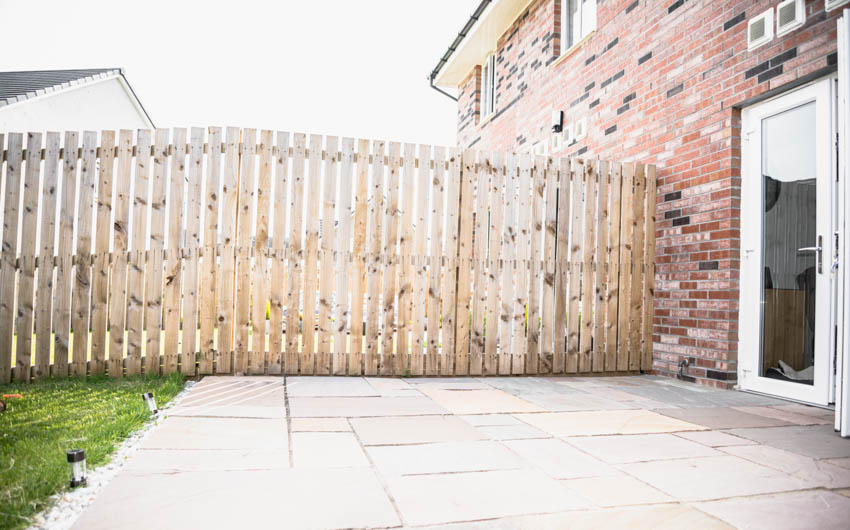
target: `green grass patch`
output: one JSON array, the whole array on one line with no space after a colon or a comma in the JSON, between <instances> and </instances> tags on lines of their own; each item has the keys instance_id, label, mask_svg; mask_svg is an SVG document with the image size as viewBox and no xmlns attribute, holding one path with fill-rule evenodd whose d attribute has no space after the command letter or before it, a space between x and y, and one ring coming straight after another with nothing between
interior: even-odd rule
<instances>
[{"instance_id":1,"label":"green grass patch","mask_svg":"<svg viewBox=\"0 0 850 530\"><path fill-rule=\"evenodd\" d=\"M26 528L32 516L46 508L50 496L68 487L69 472L65 451L78 448L85 449L88 469L105 464L119 444L148 421L151 416L140 394L152 390L160 408L170 401L185 385L180 373L167 376L138 376L113 379L104 376L84 378L47 379L28 384L0 385L0 394L21 393L24 399L6 399L8 410L0 415L0 529Z\"/></svg>"}]
</instances>

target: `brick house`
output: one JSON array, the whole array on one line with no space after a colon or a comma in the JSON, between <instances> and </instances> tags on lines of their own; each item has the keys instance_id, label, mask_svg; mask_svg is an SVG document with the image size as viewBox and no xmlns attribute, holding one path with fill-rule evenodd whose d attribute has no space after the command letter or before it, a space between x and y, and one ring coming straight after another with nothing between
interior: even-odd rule
<instances>
[{"instance_id":1,"label":"brick house","mask_svg":"<svg viewBox=\"0 0 850 530\"><path fill-rule=\"evenodd\" d=\"M742 387L825 405L834 401L835 356L815 353L830 348L828 325L835 322L835 287L823 287L818 271L838 250L828 224L838 222L828 176L838 166L835 146L838 55L837 24L847 0L483 0L431 74L432 87L457 90L457 143L461 147L633 161L657 165L657 263L652 372L675 376L685 360L684 378L713 387ZM759 208L760 198L778 187L786 193L765 199L770 208ZM761 137L763 148L743 152L751 134L754 146ZM758 172L758 159L780 169ZM798 228L795 237L781 237L792 225ZM757 161L750 176L747 157ZM816 208L825 215L804 214Z\"/></svg>"}]
</instances>

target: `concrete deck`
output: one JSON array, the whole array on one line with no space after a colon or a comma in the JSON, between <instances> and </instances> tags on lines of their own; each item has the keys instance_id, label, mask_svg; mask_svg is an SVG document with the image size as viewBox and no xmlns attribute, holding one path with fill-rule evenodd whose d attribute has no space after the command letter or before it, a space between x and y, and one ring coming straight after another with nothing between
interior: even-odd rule
<instances>
[{"instance_id":1,"label":"concrete deck","mask_svg":"<svg viewBox=\"0 0 850 530\"><path fill-rule=\"evenodd\" d=\"M662 377L555 378L551 377L404 379L303 377L205 377L146 440L143 447L76 523L78 529L443 527L458 528L584 528L607 527L652 528L846 528L850 517L850 443L832 431L833 412L740 392L713 390Z\"/></svg>"}]
</instances>

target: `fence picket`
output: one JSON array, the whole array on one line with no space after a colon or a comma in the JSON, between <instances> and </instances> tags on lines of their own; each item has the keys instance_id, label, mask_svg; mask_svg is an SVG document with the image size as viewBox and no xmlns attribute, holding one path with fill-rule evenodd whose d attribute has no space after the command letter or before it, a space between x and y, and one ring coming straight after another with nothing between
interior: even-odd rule
<instances>
[{"instance_id":1,"label":"fence picket","mask_svg":"<svg viewBox=\"0 0 850 530\"><path fill-rule=\"evenodd\" d=\"M302 341L301 374L310 375L315 373L316 351L317 273L320 224L319 208L321 197L320 193L322 150L323 137L319 135L310 135L308 164L307 213L304 269L303 307L302 322Z\"/></svg>"},{"instance_id":2,"label":"fence picket","mask_svg":"<svg viewBox=\"0 0 850 530\"><path fill-rule=\"evenodd\" d=\"M594 256L595 270L595 300L593 330L593 348L591 368L593 372L604 372L606 348L606 331L605 324L607 312L606 299L607 301L606 288L608 281L608 263L607 254L609 206L608 208L609 175L607 163L603 161L596 161L598 182L597 186L598 194L598 212L596 220L597 234Z\"/></svg>"},{"instance_id":3,"label":"fence picket","mask_svg":"<svg viewBox=\"0 0 850 530\"><path fill-rule=\"evenodd\" d=\"M255 181L256 129L244 129L240 150L240 167L237 187L238 191L236 262L235 322L234 371L238 374L248 374L249 367L251 331L251 307L250 302L252 271L251 255L253 246L252 237L253 216L256 185Z\"/></svg>"},{"instance_id":4,"label":"fence picket","mask_svg":"<svg viewBox=\"0 0 850 530\"><path fill-rule=\"evenodd\" d=\"M477 152L478 158L475 168L474 182L475 190L472 251L472 263L473 271L471 275L474 282L474 288L472 296L472 312L470 336L470 375L481 375L490 369L490 363L486 360L485 341L485 319L487 299L487 268L486 263L487 245L489 238L488 230L489 182L491 163L490 154L485 152Z\"/></svg>"},{"instance_id":5,"label":"fence picket","mask_svg":"<svg viewBox=\"0 0 850 530\"><path fill-rule=\"evenodd\" d=\"M414 199L416 188L414 175L416 154L414 144L405 143L403 147L402 171L403 185L400 185L400 237L397 263L398 279L398 316L396 336L397 345L394 360L394 374L399 375L408 374L410 350L410 332L413 282L411 262L412 255L414 227Z\"/></svg>"},{"instance_id":6,"label":"fence picket","mask_svg":"<svg viewBox=\"0 0 850 530\"><path fill-rule=\"evenodd\" d=\"M488 284L486 306L485 347L486 356L485 371L486 375L497 375L500 362L499 351L500 303L501 245L504 208L502 197L502 191L504 183L504 162L502 153L493 151L490 163L488 194L488 198L490 214L489 223L489 238L488 245L489 253L487 257L488 274L487 278Z\"/></svg>"},{"instance_id":7,"label":"fence picket","mask_svg":"<svg viewBox=\"0 0 850 530\"><path fill-rule=\"evenodd\" d=\"M145 240L147 233L147 208L149 204L149 190L150 130L138 130L135 154L136 161L133 188L132 223L130 229L130 255L128 271L127 301L127 336L128 354L125 365L127 375L133 375L141 373L141 359L144 342L144 303L145 271L146 267Z\"/></svg>"},{"instance_id":8,"label":"fence picket","mask_svg":"<svg viewBox=\"0 0 850 530\"><path fill-rule=\"evenodd\" d=\"M101 144L99 153L100 161L98 175L96 210L96 225L92 290L91 315L91 352L90 373L95 374L102 374L106 368L107 342L107 324L110 248L111 217L112 209L113 178L115 155L115 131L104 131L101 135ZM49 237L54 238L51 231Z\"/></svg>"},{"instance_id":9,"label":"fence picket","mask_svg":"<svg viewBox=\"0 0 850 530\"><path fill-rule=\"evenodd\" d=\"M554 337L553 373L559 374L564 372L566 368L567 317L567 306L569 290L570 266L570 235L571 197L570 193L571 183L570 158L560 158L557 171L558 179L556 262L554 325L553 329Z\"/></svg>"},{"instance_id":10,"label":"fence picket","mask_svg":"<svg viewBox=\"0 0 850 530\"><path fill-rule=\"evenodd\" d=\"M274 195L272 212L273 216L271 261L269 336L268 373L276 375L282 373L283 365L283 322L285 302L286 268L286 230L289 177L288 167L289 157L289 133L283 132L277 132L277 143L275 152Z\"/></svg>"},{"instance_id":11,"label":"fence picket","mask_svg":"<svg viewBox=\"0 0 850 530\"><path fill-rule=\"evenodd\" d=\"M414 232L414 245L412 266L414 275L412 300L413 312L412 350L410 356L410 375L422 375L424 371L424 358L427 347L426 337L428 296L427 291L429 282L428 273L428 262L427 235L430 224L430 207L429 202L431 163L431 146L419 144L418 149L418 168L416 180L416 220Z\"/></svg>"},{"instance_id":12,"label":"fence picket","mask_svg":"<svg viewBox=\"0 0 850 530\"><path fill-rule=\"evenodd\" d=\"M217 301L219 293L217 289L217 266L216 251L218 247L217 231L218 225L221 166L221 129L217 127L209 127L208 133L207 166L204 196L207 205L202 210L204 214L203 249L201 260L201 272L198 291L200 299L199 314L200 325L199 338L200 353L198 363L198 375L212 374L214 370L214 360L217 352L215 338Z\"/></svg>"},{"instance_id":13,"label":"fence picket","mask_svg":"<svg viewBox=\"0 0 850 530\"><path fill-rule=\"evenodd\" d=\"M224 164L222 173L221 212L221 231L220 269L218 277L217 288L220 298L217 308L218 336L218 344L215 373L232 373L234 366L234 307L236 250L236 224L238 204L238 187L239 155L241 132L238 128L228 127L226 131Z\"/></svg>"},{"instance_id":14,"label":"fence picket","mask_svg":"<svg viewBox=\"0 0 850 530\"><path fill-rule=\"evenodd\" d=\"M169 134L168 129L156 129L154 139L154 151L152 175L152 194L150 214L150 232L145 301L146 341L145 356L145 374L160 374L162 313L163 307L163 259L166 204Z\"/></svg>"},{"instance_id":15,"label":"fence picket","mask_svg":"<svg viewBox=\"0 0 850 530\"><path fill-rule=\"evenodd\" d=\"M400 210L399 203L399 190L400 182L399 173L401 166L401 148L399 142L391 142L389 152L389 169L387 177L387 199L384 212L384 222L386 233L386 241L384 245L382 303L382 328L381 332L382 354L379 370L379 375L392 375L395 367L395 355L400 353L395 351L394 336L396 309L396 298L398 286L397 270L398 256L398 237Z\"/></svg>"},{"instance_id":16,"label":"fence picket","mask_svg":"<svg viewBox=\"0 0 850 530\"><path fill-rule=\"evenodd\" d=\"M0 341L0 383L9 383L12 375L12 354L14 337L15 311L14 305L17 268L16 264L19 222L21 172L23 163L23 136L19 133L11 133L8 137L8 143L6 160L5 195L5 204L3 222L3 238L0 267ZM67 333L64 341L67 349Z\"/></svg>"},{"instance_id":17,"label":"fence picket","mask_svg":"<svg viewBox=\"0 0 850 530\"><path fill-rule=\"evenodd\" d=\"M629 371L636 371L640 369L642 352L641 339L641 333L643 326L641 321L643 300L643 283L642 278L644 263L644 237L645 203L646 199L645 190L646 185L645 166L641 164L636 164L635 169L633 201L633 212L634 212L632 241L632 272L629 317Z\"/></svg>"},{"instance_id":18,"label":"fence picket","mask_svg":"<svg viewBox=\"0 0 850 530\"><path fill-rule=\"evenodd\" d=\"M428 277L427 325L426 329L427 337L427 352L425 362L425 375L437 375L439 371L440 339L441 295L441 281L443 273L444 197L445 183L444 179L445 167L445 149L441 147L435 147L433 153L433 171L431 178L430 246Z\"/></svg>"},{"instance_id":19,"label":"fence picket","mask_svg":"<svg viewBox=\"0 0 850 530\"><path fill-rule=\"evenodd\" d=\"M352 220L352 179L355 152L353 138L343 138L340 154L339 191L339 200L336 205L337 216L339 221L336 237L335 259L336 295L336 304L333 324L334 340L332 369L334 375L345 375L348 367L347 356L348 342L353 341L354 327L350 325L349 318L350 314L349 305L350 285L349 270L352 265L350 252Z\"/></svg>"},{"instance_id":20,"label":"fence picket","mask_svg":"<svg viewBox=\"0 0 850 530\"><path fill-rule=\"evenodd\" d=\"M580 320L579 305L581 296L580 287L581 270L582 232L583 213L585 208L584 195L585 182L583 166L579 160L573 158L570 165L572 208L570 246L569 277L569 296L566 373L575 373L579 371L579 330Z\"/></svg>"},{"instance_id":21,"label":"fence picket","mask_svg":"<svg viewBox=\"0 0 850 530\"><path fill-rule=\"evenodd\" d=\"M528 292L526 374L537 374L540 370L540 323L541 317L540 294L543 266L541 245L543 236L544 221L543 221L545 193L544 182L546 162L546 158L542 156L535 156L533 161L531 199L531 217L529 229L530 238L529 249L529 288Z\"/></svg>"},{"instance_id":22,"label":"fence picket","mask_svg":"<svg viewBox=\"0 0 850 530\"><path fill-rule=\"evenodd\" d=\"M607 251L609 263L606 302L607 307L606 324L606 341L605 370L609 372L618 370L618 352L617 341L620 274L620 237L622 205L620 200L622 183L620 163L612 163L610 170L609 219L609 229Z\"/></svg>"},{"instance_id":23,"label":"fence picket","mask_svg":"<svg viewBox=\"0 0 850 530\"><path fill-rule=\"evenodd\" d=\"M643 279L643 299L642 303L643 313L642 319L641 370L647 371L652 369L652 362L654 301L654 286L656 255L656 216L657 186L655 165L646 166L646 204L645 225L646 229L645 244L645 267Z\"/></svg>"},{"instance_id":24,"label":"fence picket","mask_svg":"<svg viewBox=\"0 0 850 530\"><path fill-rule=\"evenodd\" d=\"M442 355L440 371L441 375L453 375L455 371L455 365L457 334L456 320L457 316L456 296L457 292L457 276L459 244L459 232L460 184L461 178L462 152L458 149L452 147L449 151L448 177L446 184L447 207L445 238L445 271L443 275L442 292L443 307L442 316Z\"/></svg>"},{"instance_id":25,"label":"fence picket","mask_svg":"<svg viewBox=\"0 0 850 530\"><path fill-rule=\"evenodd\" d=\"M362 365L363 357L364 317L363 310L366 287L366 257L367 217L370 206L369 199L369 140L359 139L357 143L354 224L354 233L352 247L352 262L351 325L349 330L350 344L350 351L348 367L348 375L358 375L365 373Z\"/></svg>"},{"instance_id":26,"label":"fence picket","mask_svg":"<svg viewBox=\"0 0 850 530\"><path fill-rule=\"evenodd\" d=\"M300 313L301 284L303 277L302 270L303 248L302 244L303 222L304 190L305 182L304 175L306 136L302 133L294 134L292 172L292 185L290 207L291 212L287 271L287 300L285 333L286 339L286 356L284 366L284 373L290 375L299 373L299 361Z\"/></svg>"},{"instance_id":27,"label":"fence picket","mask_svg":"<svg viewBox=\"0 0 850 530\"><path fill-rule=\"evenodd\" d=\"M594 281L594 259L597 218L597 186L598 175L593 161L588 160L584 162L585 188L583 260L582 266L581 293L581 314L579 368L579 372L589 372L592 368L594 317L595 288Z\"/></svg>"},{"instance_id":28,"label":"fence picket","mask_svg":"<svg viewBox=\"0 0 850 530\"><path fill-rule=\"evenodd\" d=\"M76 257L74 289L72 295L72 328L74 337L72 347L72 370L75 375L86 375L88 365L89 327L91 282L92 232L91 234L96 182L96 167L97 133L88 130L83 136L79 191L77 221Z\"/></svg>"},{"instance_id":29,"label":"fence picket","mask_svg":"<svg viewBox=\"0 0 850 530\"><path fill-rule=\"evenodd\" d=\"M632 245L634 214L633 206L634 164L622 164L622 180L621 201L622 207L620 237L620 270L618 316L618 340L617 367L618 371L626 371L631 369L632 364L629 349L629 327L632 286Z\"/></svg>"},{"instance_id":30,"label":"fence picket","mask_svg":"<svg viewBox=\"0 0 850 530\"><path fill-rule=\"evenodd\" d=\"M168 234L164 302L165 354L164 374L177 372L181 353L179 338L181 322L182 258L183 234L183 207L185 192L186 129L176 128L173 132L173 147L169 178Z\"/></svg>"},{"instance_id":31,"label":"fence picket","mask_svg":"<svg viewBox=\"0 0 850 530\"><path fill-rule=\"evenodd\" d=\"M383 268L383 249L382 245L384 196L384 173L385 145L383 141L373 141L372 172L369 200L369 219L368 226L369 240L367 254L368 273L367 282L366 348L364 375L377 375L379 370L380 354L379 348L380 342L379 320L381 308L381 276Z\"/></svg>"},{"instance_id":32,"label":"fence picket","mask_svg":"<svg viewBox=\"0 0 850 530\"><path fill-rule=\"evenodd\" d=\"M252 276L252 289L251 300L252 314L251 318L252 326L251 354L249 369L250 374L264 374L266 370L266 330L267 326L266 311L270 288L269 237L269 218L272 198L271 193L272 150L274 138L272 130L264 130L260 132L259 155L259 164L257 174L256 199L256 228L254 236L254 270Z\"/></svg>"},{"instance_id":33,"label":"fence picket","mask_svg":"<svg viewBox=\"0 0 850 530\"><path fill-rule=\"evenodd\" d=\"M551 158L547 158L544 168L543 184L545 185L545 213L542 273L543 290L541 315L542 321L539 369L539 373L552 373L554 353L553 339L554 331L553 325L555 296L555 260L557 225L557 170L553 167Z\"/></svg>"},{"instance_id":34,"label":"fence picket","mask_svg":"<svg viewBox=\"0 0 850 530\"><path fill-rule=\"evenodd\" d=\"M503 226L501 234L501 253L503 264L500 280L501 290L500 353L498 375L510 375L515 361L515 344L512 338L512 334L518 327L517 320L523 317L516 312L514 289L517 273L517 255L516 248L517 230L516 223L517 191L517 181L518 177L516 156L508 153L506 166L503 178L504 188L504 203Z\"/></svg>"},{"instance_id":35,"label":"fence picket","mask_svg":"<svg viewBox=\"0 0 850 530\"><path fill-rule=\"evenodd\" d=\"M517 271L515 283L515 305L514 309L515 325L513 331L513 374L536 373L536 357L532 358L528 351L528 339L526 333L530 323L528 307L529 295L529 277L532 266L530 250L531 238L531 224L532 196L533 192L532 171L533 158L526 153L520 157L519 168L518 219L517 242Z\"/></svg>"},{"instance_id":36,"label":"fence picket","mask_svg":"<svg viewBox=\"0 0 850 530\"><path fill-rule=\"evenodd\" d=\"M36 354L33 376L37 378L50 375L50 359L52 339L51 330L51 319L53 292L54 260L54 243L55 235L59 176L60 134L55 132L47 132L45 143L45 157L40 214L41 220L40 242L38 260L38 284L36 294L37 299L35 312ZM2 135L0 135L0 152L3 145ZM114 132L110 133L114 142Z\"/></svg>"},{"instance_id":37,"label":"fence picket","mask_svg":"<svg viewBox=\"0 0 850 530\"><path fill-rule=\"evenodd\" d=\"M113 226L113 261L110 274L108 322L109 338L109 351L108 372L111 377L120 377L123 372L123 362L125 350L126 298L128 267L127 251L130 208L130 187L132 179L132 156L133 132L129 130L120 130L117 149L117 170L115 178L115 196ZM57 271L57 291L59 291L63 250L59 244L60 267ZM61 233L63 228L60 222L60 243L62 239Z\"/></svg>"},{"instance_id":38,"label":"fence picket","mask_svg":"<svg viewBox=\"0 0 850 530\"><path fill-rule=\"evenodd\" d=\"M321 254L320 258L318 315L317 337L318 335L316 370L316 374L327 375L331 374L334 349L330 346L333 335L332 318L334 314L333 302L334 274L334 253L336 249L335 240L336 231L335 222L338 161L339 161L338 137L329 135L326 139L326 154L324 162L322 193L322 214L320 240ZM317 179L310 183L319 184ZM320 210L315 210L317 215Z\"/></svg>"}]
</instances>

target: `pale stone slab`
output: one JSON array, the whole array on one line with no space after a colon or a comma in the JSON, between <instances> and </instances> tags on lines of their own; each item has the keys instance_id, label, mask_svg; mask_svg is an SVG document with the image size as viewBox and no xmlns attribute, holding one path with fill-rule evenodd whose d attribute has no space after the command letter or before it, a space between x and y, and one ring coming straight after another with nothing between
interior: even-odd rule
<instances>
[{"instance_id":1,"label":"pale stone slab","mask_svg":"<svg viewBox=\"0 0 850 530\"><path fill-rule=\"evenodd\" d=\"M850 498L827 491L805 491L762 497L725 500L699 504L698 508L739 528L792 529L808 530L846 529L850 520Z\"/></svg>"},{"instance_id":2,"label":"pale stone slab","mask_svg":"<svg viewBox=\"0 0 850 530\"><path fill-rule=\"evenodd\" d=\"M703 430L703 427L669 417L647 410L639 409L635 410L562 412L539 414L522 414L516 415L519 419L537 428L556 436L578 436L624 434L659 433L698 430Z\"/></svg>"},{"instance_id":3,"label":"pale stone slab","mask_svg":"<svg viewBox=\"0 0 850 530\"><path fill-rule=\"evenodd\" d=\"M126 465L126 469L135 472L145 472L168 473L180 471L223 471L280 469L289 467L289 453L286 449L268 450L246 449L217 449L213 450L203 449L178 450L172 449L144 449L135 453Z\"/></svg>"},{"instance_id":4,"label":"pale stone slab","mask_svg":"<svg viewBox=\"0 0 850 530\"><path fill-rule=\"evenodd\" d=\"M578 495L565 488L558 482L538 471L530 470L512 470L506 471L389 477L386 484L407 525L420 525L467 521L526 514L550 513L588 507L588 503Z\"/></svg>"},{"instance_id":5,"label":"pale stone slab","mask_svg":"<svg viewBox=\"0 0 850 530\"><path fill-rule=\"evenodd\" d=\"M663 460L619 465L620 469L646 483L678 499L689 501L711 500L729 497L770 493L806 488L808 484L804 481L767 467L755 464L743 459L731 456L692 458L672 460Z\"/></svg>"},{"instance_id":6,"label":"pale stone slab","mask_svg":"<svg viewBox=\"0 0 850 530\"><path fill-rule=\"evenodd\" d=\"M73 528L88 530L148 530L152 528L202 528L206 530L244 528L319 528L380 527L395 526L401 523L373 471L365 468L355 469L292 469L261 471L206 472L140 475L124 472L114 479L77 521Z\"/></svg>"},{"instance_id":7,"label":"pale stone slab","mask_svg":"<svg viewBox=\"0 0 850 530\"><path fill-rule=\"evenodd\" d=\"M379 396L378 392L363 377L336 377L304 376L296 377L288 376L286 382L287 392L290 398L295 397L352 397Z\"/></svg>"},{"instance_id":8,"label":"pale stone slab","mask_svg":"<svg viewBox=\"0 0 850 530\"><path fill-rule=\"evenodd\" d=\"M544 409L529 402L502 391L493 389L473 390L454 390L442 388L436 388L431 385L419 385L420 391L441 406L455 414L483 414L529 412L542 412Z\"/></svg>"},{"instance_id":9,"label":"pale stone slab","mask_svg":"<svg viewBox=\"0 0 850 530\"><path fill-rule=\"evenodd\" d=\"M844 439L837 435L831 425L819 425L815 426L797 426L755 429L741 429L731 430L732 434L746 438L781 449L817 459L850 457L850 440Z\"/></svg>"},{"instance_id":10,"label":"pale stone slab","mask_svg":"<svg viewBox=\"0 0 850 530\"><path fill-rule=\"evenodd\" d=\"M526 439L549 438L549 434L528 425L522 424L517 425L500 425L482 426L477 428L478 431L488 438L494 440L507 440Z\"/></svg>"},{"instance_id":11,"label":"pale stone slab","mask_svg":"<svg viewBox=\"0 0 850 530\"><path fill-rule=\"evenodd\" d=\"M621 474L616 468L580 451L562 440L549 438L548 439L515 440L501 442L506 446L523 458L553 478L558 479L566 479L601 476L612 476Z\"/></svg>"},{"instance_id":12,"label":"pale stone slab","mask_svg":"<svg viewBox=\"0 0 850 530\"><path fill-rule=\"evenodd\" d=\"M850 458L837 458L835 459L830 459L826 460L826 462L845 469L850 469Z\"/></svg>"},{"instance_id":13,"label":"pale stone slab","mask_svg":"<svg viewBox=\"0 0 850 530\"><path fill-rule=\"evenodd\" d=\"M651 504L675 502L673 498L629 476L610 476L608 477L596 477L575 479L562 481L564 485L600 507L606 507Z\"/></svg>"},{"instance_id":14,"label":"pale stone slab","mask_svg":"<svg viewBox=\"0 0 850 530\"><path fill-rule=\"evenodd\" d=\"M281 379L260 378L256 380L239 379L231 386L219 385L205 390L201 387L195 385L181 403L167 412L171 416L222 417L235 417L281 419L285 417L285 390Z\"/></svg>"},{"instance_id":15,"label":"pale stone slab","mask_svg":"<svg viewBox=\"0 0 850 530\"><path fill-rule=\"evenodd\" d=\"M453 442L390 446L369 446L367 450L374 464L383 475L407 475L515 469L522 467L525 463L503 445L492 441L476 441L472 442Z\"/></svg>"},{"instance_id":16,"label":"pale stone slab","mask_svg":"<svg viewBox=\"0 0 850 530\"><path fill-rule=\"evenodd\" d=\"M752 427L769 427L790 425L790 423L782 420L744 412L731 407L700 407L702 408L659 409L660 413L670 417L675 418L712 429L728 429Z\"/></svg>"},{"instance_id":17,"label":"pale stone slab","mask_svg":"<svg viewBox=\"0 0 850 530\"><path fill-rule=\"evenodd\" d=\"M523 424L520 421L510 414L485 414L481 415L461 415L457 416L473 426L502 426Z\"/></svg>"},{"instance_id":18,"label":"pale stone slab","mask_svg":"<svg viewBox=\"0 0 850 530\"><path fill-rule=\"evenodd\" d=\"M800 404L788 404L786 405L774 405L773 408L799 414L809 415L815 417L834 421L836 411L828 409Z\"/></svg>"},{"instance_id":19,"label":"pale stone slab","mask_svg":"<svg viewBox=\"0 0 850 530\"><path fill-rule=\"evenodd\" d=\"M394 378L364 378L372 387L379 396L422 396L414 387L402 379Z\"/></svg>"},{"instance_id":20,"label":"pale stone slab","mask_svg":"<svg viewBox=\"0 0 850 530\"><path fill-rule=\"evenodd\" d=\"M603 461L616 464L667 459L712 456L719 456L723 454L703 445L668 434L645 434L625 436L599 436L567 438L567 442Z\"/></svg>"},{"instance_id":21,"label":"pale stone slab","mask_svg":"<svg viewBox=\"0 0 850 530\"><path fill-rule=\"evenodd\" d=\"M458 441L472 441L485 439L485 436L476 431L472 426L453 416L425 416L417 417L354 418L350 422L364 446L412 444Z\"/></svg>"},{"instance_id":22,"label":"pale stone slab","mask_svg":"<svg viewBox=\"0 0 850 530\"><path fill-rule=\"evenodd\" d=\"M288 449L286 423L281 420L229 418L199 418L169 417L147 437L142 445L142 449L259 449L263 450L280 449Z\"/></svg>"},{"instance_id":23,"label":"pale stone slab","mask_svg":"<svg viewBox=\"0 0 850 530\"><path fill-rule=\"evenodd\" d=\"M329 432L297 432L292 434L293 456L295 467L325 468L369 466L369 462L353 433Z\"/></svg>"},{"instance_id":24,"label":"pale stone slab","mask_svg":"<svg viewBox=\"0 0 850 530\"><path fill-rule=\"evenodd\" d=\"M292 432L346 432L351 431L348 421L344 418L291 418L291 428Z\"/></svg>"},{"instance_id":25,"label":"pale stone slab","mask_svg":"<svg viewBox=\"0 0 850 530\"><path fill-rule=\"evenodd\" d=\"M523 394L522 398L549 411L557 412L560 411L585 411L608 410L619 410L640 408L633 402L620 402L588 393L575 393L553 394Z\"/></svg>"},{"instance_id":26,"label":"pale stone slab","mask_svg":"<svg viewBox=\"0 0 850 530\"><path fill-rule=\"evenodd\" d=\"M415 416L441 414L449 412L426 397L302 397L289 399L291 417L360 417L383 416Z\"/></svg>"},{"instance_id":27,"label":"pale stone slab","mask_svg":"<svg viewBox=\"0 0 850 530\"><path fill-rule=\"evenodd\" d=\"M750 445L756 443L751 440L732 435L721 431L695 431L691 432L685 432L675 433L675 435L710 447L718 447L744 445Z\"/></svg>"},{"instance_id":28,"label":"pale stone slab","mask_svg":"<svg viewBox=\"0 0 850 530\"><path fill-rule=\"evenodd\" d=\"M752 407L745 407L732 407L735 409L744 412L780 420L797 425L806 425L831 424L835 418L829 418L808 414L803 414L791 411L768 406Z\"/></svg>"},{"instance_id":29,"label":"pale stone slab","mask_svg":"<svg viewBox=\"0 0 850 530\"><path fill-rule=\"evenodd\" d=\"M791 475L807 482L813 486L829 488L841 488L850 487L850 469L843 468L832 464L824 460L817 460L804 456L763 445L752 445L748 446L732 447L723 448L722 451L743 458L752 462L764 465Z\"/></svg>"}]
</instances>

